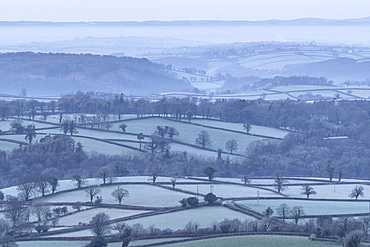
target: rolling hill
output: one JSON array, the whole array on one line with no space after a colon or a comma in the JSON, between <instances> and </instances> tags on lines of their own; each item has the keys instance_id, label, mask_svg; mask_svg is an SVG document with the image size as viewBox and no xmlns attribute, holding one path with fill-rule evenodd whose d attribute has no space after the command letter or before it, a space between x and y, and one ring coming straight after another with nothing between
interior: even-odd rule
<instances>
[{"instance_id":1,"label":"rolling hill","mask_svg":"<svg viewBox=\"0 0 370 247\"><path fill-rule=\"evenodd\" d=\"M177 79L166 72L162 66L153 63L145 59L141 59L126 57L103 56L87 54L62 54L21 52L23 53L6 53L0 54L0 81L2 86L3 92L17 94L24 88L32 95L36 94L41 95L59 95L80 90L86 91L103 92L121 92L128 95L132 94L143 95L168 91L181 90L189 90L191 87L187 81Z\"/></svg>"}]
</instances>

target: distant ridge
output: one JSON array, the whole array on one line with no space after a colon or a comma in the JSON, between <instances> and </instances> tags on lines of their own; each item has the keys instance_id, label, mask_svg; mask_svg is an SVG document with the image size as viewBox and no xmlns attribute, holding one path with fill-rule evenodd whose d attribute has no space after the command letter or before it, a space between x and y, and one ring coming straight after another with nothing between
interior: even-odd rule
<instances>
[{"instance_id":1,"label":"distant ridge","mask_svg":"<svg viewBox=\"0 0 370 247\"><path fill-rule=\"evenodd\" d=\"M287 20L279 20L275 19L259 21L235 20L191 20L169 21L158 21L154 20L150 21L126 21L104 22L95 21L93 22L56 22L34 21L0 21L0 26L72 26L76 25L81 26L192 26L219 25L370 25L370 17L363 17L365 18L349 19L333 19L311 18L303 18Z\"/></svg>"}]
</instances>

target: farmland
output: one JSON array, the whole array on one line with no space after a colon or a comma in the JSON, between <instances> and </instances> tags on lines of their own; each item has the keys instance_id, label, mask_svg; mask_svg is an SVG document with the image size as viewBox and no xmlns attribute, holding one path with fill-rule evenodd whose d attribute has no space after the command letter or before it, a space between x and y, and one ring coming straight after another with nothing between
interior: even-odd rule
<instances>
[{"instance_id":1,"label":"farmland","mask_svg":"<svg viewBox=\"0 0 370 247\"><path fill-rule=\"evenodd\" d=\"M142 132L145 136L143 141L143 146L150 140L149 136L156 130L156 126L168 126L176 128L180 134L172 139L171 150L176 152L185 151L191 154L197 155L201 154L210 157L214 157L218 149L225 150L225 143L229 140L234 138L237 142L239 147L234 153L240 155L246 155L246 150L250 143L258 140L281 139L289 132L283 130L254 125L251 129L251 133L248 135L243 128L242 124L223 122L213 120L195 119L191 122L185 121L176 121L159 117L141 118L135 118L136 115L125 115L120 118L127 119L117 122L108 122L111 126L110 130L92 128L87 125L82 128L77 126L77 133L72 137L76 142L80 142L87 153L96 152L110 155L131 154L140 154L139 150L140 144L137 135ZM59 115L51 115L44 121L21 120L23 124L34 124L38 133L34 141L38 141L46 135L61 135L61 129L57 126L59 119ZM23 135L15 134L9 134L2 138L7 140L0 141L0 146L5 150L10 150L18 146L17 142L27 143ZM206 130L209 134L212 142L210 146L205 150L195 144L195 139L202 130ZM3 131L9 130L12 120L0 121ZM63 119L79 119L79 115L66 115ZM127 125L125 134L119 127L122 124ZM112 115L108 119L117 119L117 116ZM11 140L17 141L11 144Z\"/></svg>"},{"instance_id":2,"label":"farmland","mask_svg":"<svg viewBox=\"0 0 370 247\"><path fill-rule=\"evenodd\" d=\"M183 243L166 245L161 245L164 247L186 247L190 246L195 247L206 247L231 246L240 247L244 246L259 247L267 247L271 246L282 247L288 246L301 247L311 247L341 246L335 243L331 243L308 241L305 237L271 236L239 236L237 237L233 237L219 238L204 240L192 241Z\"/></svg>"},{"instance_id":3,"label":"farmland","mask_svg":"<svg viewBox=\"0 0 370 247\"><path fill-rule=\"evenodd\" d=\"M262 212L268 207L275 209L285 202L291 209L295 206L301 206L305 213L304 217L316 217L322 215L332 215L337 218L341 215L369 214L369 202L367 198L356 200L340 200L344 191L352 188L356 183L361 184L361 180L353 180L336 185L338 196L334 198L329 196L327 201L319 201L315 199L299 200L302 196L297 193L298 184L304 185L308 182L307 178L292 178L287 180L294 184L285 191L286 196L279 195L271 186L275 180L266 178L253 178L250 184L244 185L238 178L215 178L215 182L206 182L205 177L189 178L182 178L178 180L174 189L169 185L170 177L159 176L155 183L148 181L148 177L133 177L115 177L113 184L103 185L98 186L103 199L103 204L90 203L84 188L74 189L76 185L70 180L61 180L58 192L54 195L46 195L42 202L58 205L70 205L79 201L83 206L80 212L68 206L68 214L60 217L56 226L51 228L43 237L60 239L54 244L65 244L68 239L69 246L77 246L84 242L73 240L74 237L90 237L94 235L87 227L92 217L97 214L103 212L110 216L111 228L119 221L133 227L140 224L144 229L170 229L174 231L182 231L191 222L201 228L208 228L226 219L237 219L241 222L253 222L263 217ZM279 236L277 241L275 236L239 236L217 239L217 243L222 245L224 241L231 241L235 247L246 243L251 246L255 246L258 242L262 246L269 246L271 242L276 242L277 246L287 246L338 246L334 243L312 242L303 237ZM222 203L209 206L203 204L194 208L182 208L179 204L180 199L195 195L203 202L202 196L211 191L219 197L223 198ZM163 246L199 246L214 246L215 239L208 239L168 245L163 244ZM122 205L118 205L116 200L109 194L118 186L129 191L129 196L124 199ZM324 194L328 194L333 185L326 185L327 180L323 178L311 178L315 182L322 180L322 185L316 185L317 191L323 194L320 198L327 199ZM132 242L131 246L148 243L180 240L184 238L169 238L171 239L138 240ZM20 246L29 247L36 245L42 246L53 243L49 240L41 243L36 241L26 242L19 242ZM84 186L99 185L102 181L91 177ZM4 194L16 195L17 191L14 187L3 189ZM234 205L241 205L245 207L237 211ZM263 185L267 188L255 187L253 184ZM131 206L135 206L135 209L126 209ZM112 230L110 234L114 234L118 231ZM116 246L116 243L112 243L108 246ZM37 237L37 232L31 235ZM279 216L274 212L273 217ZM294 221L287 219L288 223ZM35 197L41 197L37 193Z\"/></svg>"}]
</instances>

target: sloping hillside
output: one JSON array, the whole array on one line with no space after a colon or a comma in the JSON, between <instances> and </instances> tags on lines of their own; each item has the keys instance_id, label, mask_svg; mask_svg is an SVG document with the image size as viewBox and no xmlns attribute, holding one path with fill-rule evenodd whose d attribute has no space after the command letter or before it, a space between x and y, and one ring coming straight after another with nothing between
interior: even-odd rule
<instances>
[{"instance_id":1,"label":"sloping hillside","mask_svg":"<svg viewBox=\"0 0 370 247\"><path fill-rule=\"evenodd\" d=\"M293 66L289 69L287 74L292 75L298 75L323 76L335 81L358 80L365 80L370 78L370 69L369 71L370 62L366 60L362 61L358 61L354 59L348 58L337 58L324 61L297 66Z\"/></svg>"},{"instance_id":2,"label":"sloping hillside","mask_svg":"<svg viewBox=\"0 0 370 247\"><path fill-rule=\"evenodd\" d=\"M121 92L125 94L135 94L139 95L169 91L182 90L186 90L191 88L190 84L185 81L177 79L166 72L160 65L152 63L146 59L141 59L126 57L103 56L86 54L50 54L25 52L26 53L8 53L0 54L0 80L3 92L17 94L24 87L30 94L47 95L59 95L63 93L75 92L78 90L86 91L113 92Z\"/></svg>"}]
</instances>

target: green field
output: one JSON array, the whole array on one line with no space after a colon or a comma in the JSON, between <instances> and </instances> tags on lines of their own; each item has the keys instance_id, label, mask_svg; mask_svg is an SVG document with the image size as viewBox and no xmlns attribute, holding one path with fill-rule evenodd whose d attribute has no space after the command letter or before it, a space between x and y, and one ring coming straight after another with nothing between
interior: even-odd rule
<instances>
[{"instance_id":1,"label":"green field","mask_svg":"<svg viewBox=\"0 0 370 247\"><path fill-rule=\"evenodd\" d=\"M228 246L237 247L243 247L247 246L250 247L281 247L316 247L337 246L341 246L341 244L326 242L313 241L309 241L307 237L280 236L239 236L235 237L229 237L209 239L204 240L192 241L181 243L166 245L160 245L165 247L224 247Z\"/></svg>"}]
</instances>

